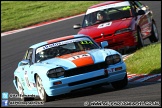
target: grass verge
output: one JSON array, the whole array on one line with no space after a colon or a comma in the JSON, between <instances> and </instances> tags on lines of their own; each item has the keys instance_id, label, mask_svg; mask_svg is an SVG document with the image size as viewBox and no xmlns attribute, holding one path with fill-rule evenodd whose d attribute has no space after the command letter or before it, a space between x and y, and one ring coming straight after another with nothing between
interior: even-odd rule
<instances>
[{"instance_id":1,"label":"grass verge","mask_svg":"<svg viewBox=\"0 0 162 108\"><path fill-rule=\"evenodd\" d=\"M86 12L86 11L89 6L103 2L104 1L2 1L1 4L1 32L9 31L10 30L19 29L25 27L42 22L53 20L60 18L62 18L79 14Z\"/></svg>"},{"instance_id":2,"label":"grass verge","mask_svg":"<svg viewBox=\"0 0 162 108\"><path fill-rule=\"evenodd\" d=\"M161 42L158 43L152 44L151 44L147 46L142 48L143 49L138 50L131 56L127 59L126 58L125 62L127 66L127 72L129 72L131 74L156 74L161 73Z\"/></svg>"}]
</instances>

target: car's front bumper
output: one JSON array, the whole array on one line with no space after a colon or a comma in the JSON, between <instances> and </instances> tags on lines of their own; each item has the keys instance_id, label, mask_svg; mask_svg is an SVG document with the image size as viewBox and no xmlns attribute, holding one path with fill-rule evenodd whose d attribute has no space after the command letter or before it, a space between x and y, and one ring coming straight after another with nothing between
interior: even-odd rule
<instances>
[{"instance_id":1,"label":"car's front bumper","mask_svg":"<svg viewBox=\"0 0 162 108\"><path fill-rule=\"evenodd\" d=\"M120 63L117 65L113 66L109 66L109 68L107 68L108 74L109 75L105 74L105 70L103 69L98 70L91 72L86 73L73 76L68 77L64 77L55 79L49 79L49 81L43 81L43 85L46 92L48 96L54 96L70 92L70 91L86 87L92 86L97 84L106 83L110 83L115 81L122 80L125 76L127 74L126 71L126 67L124 61L122 64ZM122 67L122 70L115 71L115 68L119 68L117 67ZM58 82L59 83L61 82L61 84L57 84L58 85L54 84Z\"/></svg>"},{"instance_id":2,"label":"car's front bumper","mask_svg":"<svg viewBox=\"0 0 162 108\"><path fill-rule=\"evenodd\" d=\"M107 36L102 36L102 38L95 39L95 40L99 45L101 41L108 41L108 45L109 43L108 48L116 49L114 50L128 49L132 48L136 46L138 41L137 38L137 33L134 31L130 32L127 32L115 35Z\"/></svg>"}]
</instances>

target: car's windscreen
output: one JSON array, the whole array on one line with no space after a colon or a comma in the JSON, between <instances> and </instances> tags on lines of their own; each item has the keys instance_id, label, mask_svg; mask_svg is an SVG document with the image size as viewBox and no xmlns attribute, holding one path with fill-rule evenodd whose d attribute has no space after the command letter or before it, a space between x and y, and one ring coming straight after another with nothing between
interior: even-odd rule
<instances>
[{"instance_id":1,"label":"car's windscreen","mask_svg":"<svg viewBox=\"0 0 162 108\"><path fill-rule=\"evenodd\" d=\"M77 52L82 51L94 49L96 49L100 47L95 44L97 43L95 43L90 39L86 37L81 37L83 38L77 38L63 41L49 44L42 46L38 48L37 47L36 54L36 58L35 56L36 60L34 61L38 62L52 58L68 54Z\"/></svg>"},{"instance_id":2,"label":"car's windscreen","mask_svg":"<svg viewBox=\"0 0 162 108\"><path fill-rule=\"evenodd\" d=\"M128 18L132 16L131 11L130 5L129 2L124 1L126 2L121 2L112 4L99 7L87 10L86 14L84 18L82 27L92 26L92 25L101 23L110 21L115 20L121 19L124 18Z\"/></svg>"}]
</instances>

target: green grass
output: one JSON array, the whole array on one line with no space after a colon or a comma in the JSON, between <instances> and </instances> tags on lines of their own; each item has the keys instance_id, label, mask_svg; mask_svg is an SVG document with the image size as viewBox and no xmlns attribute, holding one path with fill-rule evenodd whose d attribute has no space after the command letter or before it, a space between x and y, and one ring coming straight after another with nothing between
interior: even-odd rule
<instances>
[{"instance_id":1,"label":"green grass","mask_svg":"<svg viewBox=\"0 0 162 108\"><path fill-rule=\"evenodd\" d=\"M42 22L53 20L60 18L62 18L79 14L86 12L87 8L92 5L97 4L104 1L1 1L1 32L9 31L10 30L17 29L25 27Z\"/></svg>"},{"instance_id":2,"label":"green grass","mask_svg":"<svg viewBox=\"0 0 162 108\"><path fill-rule=\"evenodd\" d=\"M151 44L151 45L144 47L141 49L137 51L131 56L127 59L125 60L127 67L127 72L133 74L154 74L161 73L161 42L159 43Z\"/></svg>"}]
</instances>

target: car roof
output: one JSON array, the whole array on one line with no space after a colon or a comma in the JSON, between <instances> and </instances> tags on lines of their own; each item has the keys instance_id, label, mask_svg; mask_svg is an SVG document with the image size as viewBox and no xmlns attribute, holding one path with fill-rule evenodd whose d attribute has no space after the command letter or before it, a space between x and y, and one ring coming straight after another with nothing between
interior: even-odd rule
<instances>
[{"instance_id":1,"label":"car roof","mask_svg":"<svg viewBox=\"0 0 162 108\"><path fill-rule=\"evenodd\" d=\"M78 35L73 35L65 36L58 38L56 38L48 40L35 44L31 46L30 47L30 48L34 48L34 49L44 45L52 43L61 41L74 38L79 37L84 37L87 35L80 34L76 34Z\"/></svg>"},{"instance_id":2,"label":"car roof","mask_svg":"<svg viewBox=\"0 0 162 108\"><path fill-rule=\"evenodd\" d=\"M119 2L124 2L122 1L109 1L101 3L91 6L90 8L89 6L89 9L98 7L110 4L118 3Z\"/></svg>"},{"instance_id":3,"label":"car roof","mask_svg":"<svg viewBox=\"0 0 162 108\"><path fill-rule=\"evenodd\" d=\"M121 5L125 6L130 5L129 1L106 1L108 2L103 2L92 6L87 9L86 14L86 15L91 13L105 9L107 9L109 6L109 8L114 7L120 4ZM114 5L115 4L117 5Z\"/></svg>"}]
</instances>

